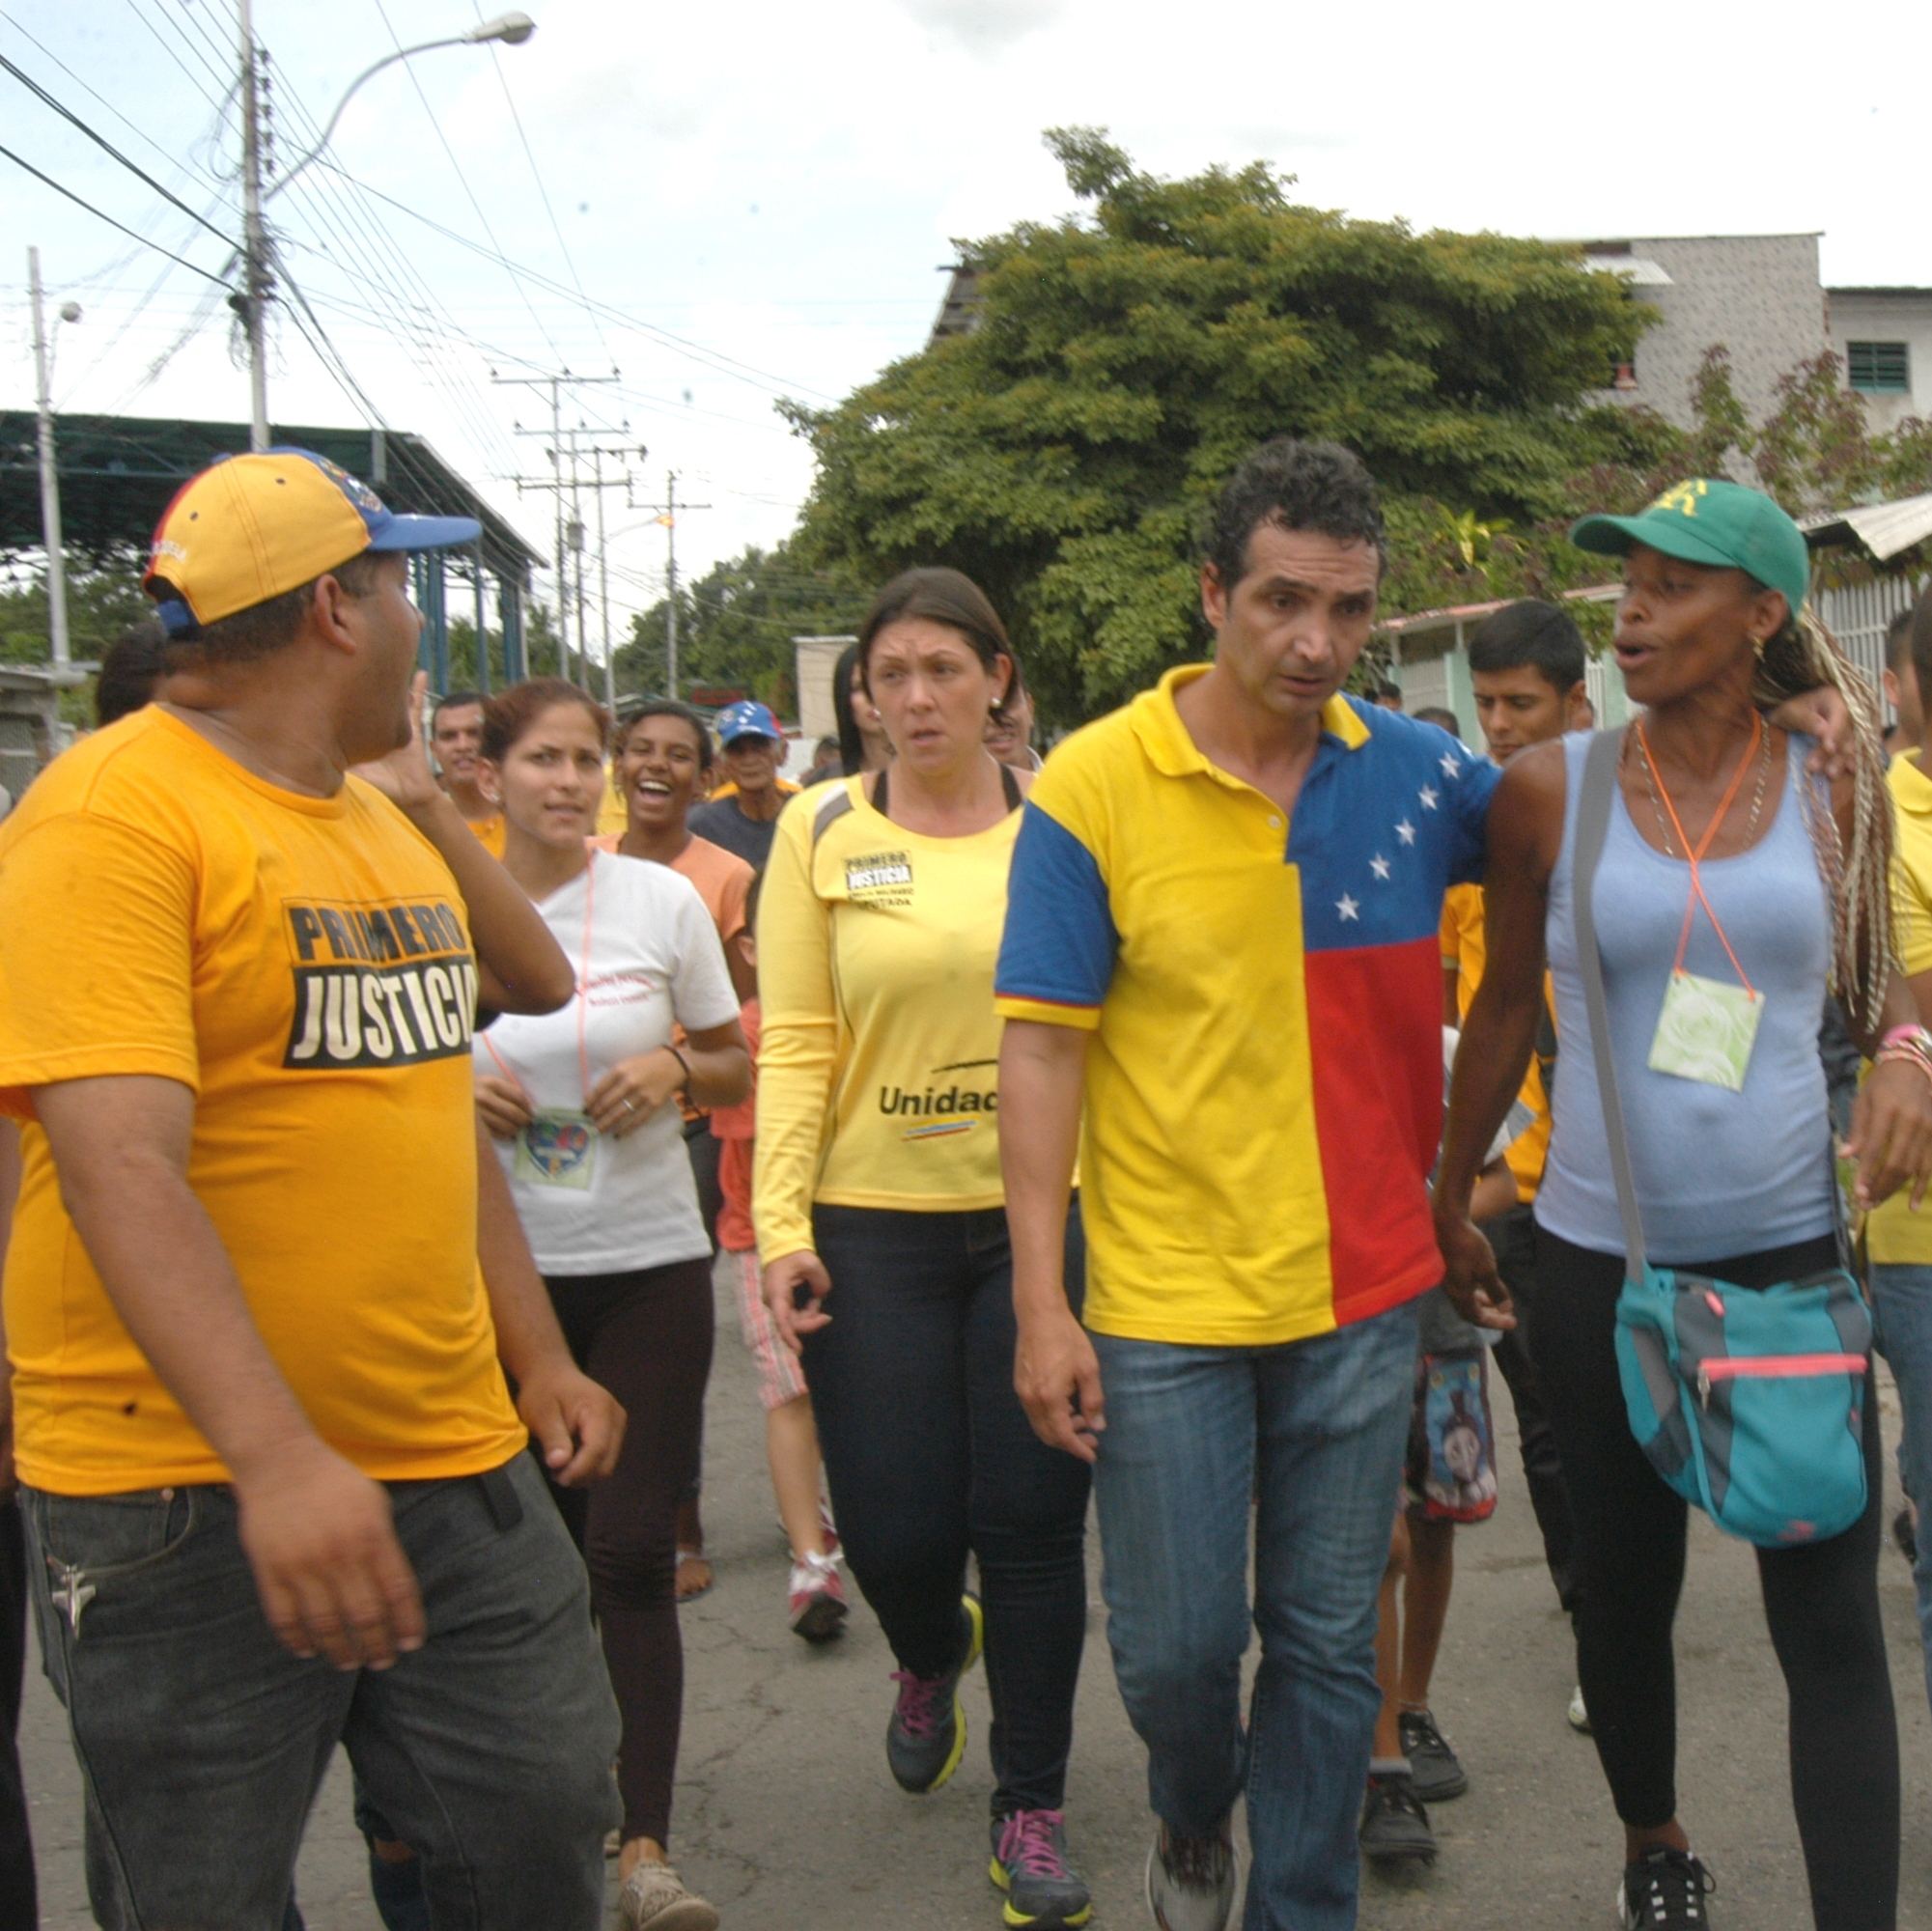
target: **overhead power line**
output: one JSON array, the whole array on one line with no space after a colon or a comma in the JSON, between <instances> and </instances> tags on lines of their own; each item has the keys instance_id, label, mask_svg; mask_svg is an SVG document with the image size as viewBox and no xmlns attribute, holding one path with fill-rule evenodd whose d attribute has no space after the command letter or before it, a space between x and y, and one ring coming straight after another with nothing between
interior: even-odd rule
<instances>
[{"instance_id":1,"label":"overhead power line","mask_svg":"<svg viewBox=\"0 0 1932 1931\"><path fill-rule=\"evenodd\" d=\"M132 239L224 289L228 286L219 276L214 275L141 236L39 169L10 149L0 145L0 154L70 200Z\"/></svg>"},{"instance_id":2,"label":"overhead power line","mask_svg":"<svg viewBox=\"0 0 1932 1931\"><path fill-rule=\"evenodd\" d=\"M126 169L183 213L187 214L210 233L226 241L227 238L170 189L126 155L3 54L0 54L0 69L11 74L42 100Z\"/></svg>"},{"instance_id":3,"label":"overhead power line","mask_svg":"<svg viewBox=\"0 0 1932 1931\"><path fill-rule=\"evenodd\" d=\"M584 306L644 335L650 336L722 373L762 387L775 395L804 394L831 404L842 400L742 362L646 322L610 303L588 298ZM515 262L422 213L419 210L339 170L366 194L388 205L465 249L567 298L575 298L573 291L544 274ZM334 167L326 155L318 165Z\"/></svg>"}]
</instances>

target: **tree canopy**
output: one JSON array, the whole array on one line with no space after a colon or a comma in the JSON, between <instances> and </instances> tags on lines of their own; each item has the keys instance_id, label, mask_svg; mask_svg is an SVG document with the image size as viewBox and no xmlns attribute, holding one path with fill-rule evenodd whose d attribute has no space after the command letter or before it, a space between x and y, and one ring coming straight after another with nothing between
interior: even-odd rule
<instances>
[{"instance_id":1,"label":"tree canopy","mask_svg":"<svg viewBox=\"0 0 1932 1931\"><path fill-rule=\"evenodd\" d=\"M704 575L680 587L678 601L680 685L742 689L788 714L796 708L793 637L802 634L836 634L855 629L864 614L871 593L836 573L803 568L786 544L769 552L752 546L737 557L719 561ZM630 638L616 654L617 685L622 693L659 692L664 688L667 600L662 599L633 620Z\"/></svg>"},{"instance_id":2,"label":"tree canopy","mask_svg":"<svg viewBox=\"0 0 1932 1931\"><path fill-rule=\"evenodd\" d=\"M1194 534L1229 471L1256 442L1277 434L1334 438L1360 453L1383 485L1400 569L1473 568L1503 528L1531 528L1570 510L1569 480L1593 467L1647 475L1682 438L1659 419L1601 400L1615 363L1629 360L1647 317L1616 277L1585 270L1578 250L1491 234L1420 233L1295 204L1287 178L1261 163L1171 182L1142 173L1098 130L1062 128L1047 136L1085 211L962 245L977 278L978 326L894 364L833 409L788 411L818 456L819 473L792 546L799 560L870 583L912 563L952 563L979 580L1002 610L1049 712L1069 720L1109 707L1200 647Z\"/></svg>"}]
</instances>

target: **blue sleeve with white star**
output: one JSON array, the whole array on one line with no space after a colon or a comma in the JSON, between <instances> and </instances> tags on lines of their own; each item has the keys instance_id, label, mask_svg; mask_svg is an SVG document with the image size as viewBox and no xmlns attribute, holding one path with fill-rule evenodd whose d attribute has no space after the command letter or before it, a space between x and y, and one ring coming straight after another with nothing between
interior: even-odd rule
<instances>
[{"instance_id":1,"label":"blue sleeve with white star","mask_svg":"<svg viewBox=\"0 0 1932 1931\"><path fill-rule=\"evenodd\" d=\"M1485 759L1477 759L1465 755L1461 775L1450 789L1454 836L1449 856L1448 883L1480 882L1485 869L1487 814L1501 777L1501 769Z\"/></svg>"}]
</instances>

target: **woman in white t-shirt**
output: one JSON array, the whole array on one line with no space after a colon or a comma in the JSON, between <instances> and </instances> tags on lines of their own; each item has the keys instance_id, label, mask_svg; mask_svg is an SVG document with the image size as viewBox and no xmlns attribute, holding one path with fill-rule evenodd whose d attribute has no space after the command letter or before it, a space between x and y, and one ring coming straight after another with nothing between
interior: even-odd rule
<instances>
[{"instance_id":1,"label":"woman in white t-shirt","mask_svg":"<svg viewBox=\"0 0 1932 1931\"><path fill-rule=\"evenodd\" d=\"M556 680L529 680L491 699L485 710L483 781L505 812L504 866L527 892L576 969L577 994L559 1013L502 1018L475 1038L477 1105L499 1148L525 1233L578 1363L626 1407L629 1427L615 1472L586 1492L552 1489L585 1556L623 1729L618 1777L624 1806L621 1904L628 1926L674 1923L697 1931L717 1920L667 1866L665 1847L682 1705L683 1665L675 1599L676 1510L695 1472L714 1323L709 1240L700 1216L676 1097L708 1106L736 1104L749 1089L749 1064L717 930L695 886L669 867L586 849L602 790L609 719L582 691Z\"/></svg>"}]
</instances>

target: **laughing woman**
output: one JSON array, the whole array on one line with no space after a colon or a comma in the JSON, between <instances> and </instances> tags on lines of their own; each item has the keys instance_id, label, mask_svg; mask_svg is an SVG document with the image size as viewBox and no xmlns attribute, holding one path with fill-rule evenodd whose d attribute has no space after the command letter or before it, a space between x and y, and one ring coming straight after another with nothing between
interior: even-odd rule
<instances>
[{"instance_id":1,"label":"laughing woman","mask_svg":"<svg viewBox=\"0 0 1932 1931\"><path fill-rule=\"evenodd\" d=\"M958 1680L985 1649L993 1716L993 1880L1006 1891L1005 1922L1050 1931L1086 1922L1090 1896L1066 1861L1061 1808L1086 1614L1082 1540L1089 1470L1037 1440L1015 1392L1012 1265L994 1121L1000 1027L992 988L1025 775L997 765L983 740L1010 686L1014 658L998 618L978 587L952 570L910 571L882 591L859 635L857 668L898 754L885 770L819 786L785 807L761 892L759 952L763 1017L753 1214L773 1326L802 1356L846 1558L901 1665L885 1748L892 1776L909 1792L934 1791L954 1773L966 1744ZM1077 1217L1070 1217L1067 1280L1085 1276ZM962 1595L968 1553L976 1554L984 1601Z\"/></svg>"}]
</instances>

